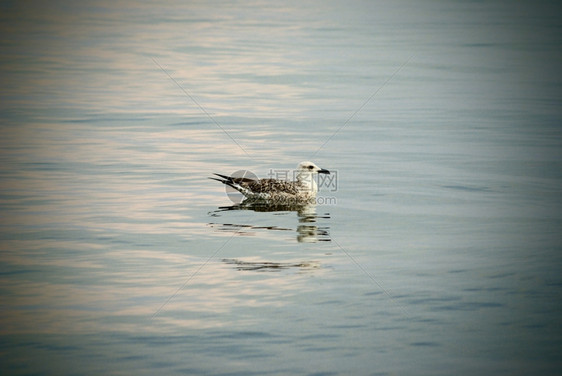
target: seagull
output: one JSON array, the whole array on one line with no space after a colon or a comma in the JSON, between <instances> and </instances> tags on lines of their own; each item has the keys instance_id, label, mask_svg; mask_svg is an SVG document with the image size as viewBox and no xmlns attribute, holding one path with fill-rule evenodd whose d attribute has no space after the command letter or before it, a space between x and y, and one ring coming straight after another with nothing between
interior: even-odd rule
<instances>
[{"instance_id":1,"label":"seagull","mask_svg":"<svg viewBox=\"0 0 562 376\"><path fill-rule=\"evenodd\" d=\"M244 195L247 201L262 201L276 203L280 202L293 204L306 203L314 199L318 190L315 180L315 174L331 174L328 170L322 169L312 162L308 161L303 161L297 166L296 173L296 180L292 181L273 179L254 179L243 177L232 177L215 173L219 178L209 177L235 189Z\"/></svg>"}]
</instances>

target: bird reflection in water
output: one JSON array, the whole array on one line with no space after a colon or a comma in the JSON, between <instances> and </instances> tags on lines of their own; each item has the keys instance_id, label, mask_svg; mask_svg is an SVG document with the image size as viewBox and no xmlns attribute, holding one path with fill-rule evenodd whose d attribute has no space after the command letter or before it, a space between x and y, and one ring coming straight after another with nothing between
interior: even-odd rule
<instances>
[{"instance_id":1,"label":"bird reflection in water","mask_svg":"<svg viewBox=\"0 0 562 376\"><path fill-rule=\"evenodd\" d=\"M222 261L227 264L234 265L238 271L262 271L260 272L272 271L274 272L289 269L297 269L301 272L305 271L319 268L319 263L314 261L300 262L293 263L287 262L269 262L259 261L255 262L238 260L239 259L223 259Z\"/></svg>"},{"instance_id":2,"label":"bird reflection in water","mask_svg":"<svg viewBox=\"0 0 562 376\"><path fill-rule=\"evenodd\" d=\"M330 219L329 212L319 216L316 211L316 205L312 204L300 205L295 204L293 205L251 202L242 202L242 203L230 206L221 207L209 214L215 217L219 217L221 212L236 210L251 210L257 212L275 212L284 213L297 212L298 222L296 229L297 234L296 238L299 243L311 243L325 241L331 241L328 226L318 226L317 220L322 219ZM246 224L218 223L209 223L210 226L216 228L220 231L234 231L243 234L249 234L248 230L295 231L291 228L272 226L255 226Z\"/></svg>"}]
</instances>

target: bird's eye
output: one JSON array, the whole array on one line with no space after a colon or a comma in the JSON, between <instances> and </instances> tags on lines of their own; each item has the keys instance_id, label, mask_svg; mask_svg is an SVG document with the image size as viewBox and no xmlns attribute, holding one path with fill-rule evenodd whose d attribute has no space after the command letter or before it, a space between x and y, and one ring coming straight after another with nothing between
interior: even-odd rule
<instances>
[{"instance_id":1,"label":"bird's eye","mask_svg":"<svg viewBox=\"0 0 562 376\"><path fill-rule=\"evenodd\" d=\"M310 165L308 167L309 170L313 169L313 167L314 166Z\"/></svg>"}]
</instances>

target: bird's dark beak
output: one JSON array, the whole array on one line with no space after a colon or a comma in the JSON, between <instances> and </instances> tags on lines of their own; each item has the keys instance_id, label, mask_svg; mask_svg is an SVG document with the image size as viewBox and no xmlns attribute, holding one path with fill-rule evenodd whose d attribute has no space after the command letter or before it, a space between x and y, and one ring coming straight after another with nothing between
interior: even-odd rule
<instances>
[{"instance_id":1,"label":"bird's dark beak","mask_svg":"<svg viewBox=\"0 0 562 376\"><path fill-rule=\"evenodd\" d=\"M322 169L318 171L318 173L329 174L330 174L330 171L329 171L325 169Z\"/></svg>"}]
</instances>

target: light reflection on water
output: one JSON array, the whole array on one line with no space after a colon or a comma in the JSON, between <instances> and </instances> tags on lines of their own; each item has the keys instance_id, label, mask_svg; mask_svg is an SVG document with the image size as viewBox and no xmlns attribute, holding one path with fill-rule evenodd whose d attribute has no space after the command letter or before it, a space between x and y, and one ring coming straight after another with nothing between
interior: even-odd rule
<instances>
[{"instance_id":1,"label":"light reflection on water","mask_svg":"<svg viewBox=\"0 0 562 376\"><path fill-rule=\"evenodd\" d=\"M166 2L158 5L127 2L11 2L1 4L3 89L0 93L0 295L0 374L70 374L78 368L84 374L452 374L560 374L560 311L561 137L558 12L546 12L540 5L513 7L501 2L442 5L436 2L342 3ZM313 159L340 172L336 203L302 210L222 207L230 202L223 188L206 179L213 171L235 171L245 167L265 176L269 168L291 168L317 151ZM207 115L179 89L174 80L205 108Z\"/></svg>"}]
</instances>

